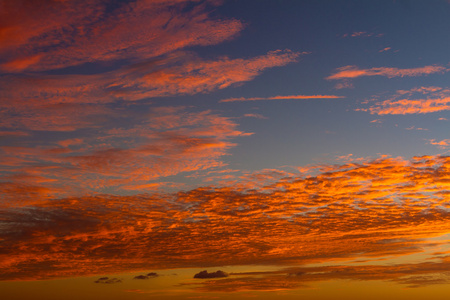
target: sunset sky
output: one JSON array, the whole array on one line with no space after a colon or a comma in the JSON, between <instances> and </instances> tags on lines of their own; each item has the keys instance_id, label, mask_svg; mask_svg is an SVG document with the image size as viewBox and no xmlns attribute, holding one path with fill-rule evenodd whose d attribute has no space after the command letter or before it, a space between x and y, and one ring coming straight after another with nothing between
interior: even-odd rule
<instances>
[{"instance_id":1,"label":"sunset sky","mask_svg":"<svg viewBox=\"0 0 450 300\"><path fill-rule=\"evenodd\" d=\"M179 299L321 299L448 299L450 287L450 1L378 0L191 0L0 0L0 298L9 300L36 299L62 300Z\"/></svg>"}]
</instances>

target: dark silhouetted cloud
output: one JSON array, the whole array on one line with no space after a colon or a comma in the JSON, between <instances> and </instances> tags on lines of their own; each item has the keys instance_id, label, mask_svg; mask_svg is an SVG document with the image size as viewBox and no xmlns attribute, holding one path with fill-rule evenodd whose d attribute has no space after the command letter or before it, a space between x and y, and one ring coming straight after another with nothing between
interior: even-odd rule
<instances>
[{"instance_id":1,"label":"dark silhouetted cloud","mask_svg":"<svg viewBox=\"0 0 450 300\"><path fill-rule=\"evenodd\" d=\"M213 272L208 273L207 269L194 275L194 278L202 279L215 278L219 278L228 277L228 275L227 273L220 270Z\"/></svg>"}]
</instances>

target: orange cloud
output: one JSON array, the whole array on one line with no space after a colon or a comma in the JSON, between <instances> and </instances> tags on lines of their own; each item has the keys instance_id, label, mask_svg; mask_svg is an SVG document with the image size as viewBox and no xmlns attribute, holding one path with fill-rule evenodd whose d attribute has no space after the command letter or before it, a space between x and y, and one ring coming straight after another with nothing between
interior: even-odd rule
<instances>
[{"instance_id":1,"label":"orange cloud","mask_svg":"<svg viewBox=\"0 0 450 300\"><path fill-rule=\"evenodd\" d=\"M345 79L361 77L366 76L384 76L390 78L397 77L414 76L418 76L427 75L435 73L443 73L448 71L448 69L442 66L433 65L429 66L415 68L403 69L383 67L366 69L360 69L356 66L345 66L337 69L337 72L325 78L329 80Z\"/></svg>"},{"instance_id":2,"label":"orange cloud","mask_svg":"<svg viewBox=\"0 0 450 300\"><path fill-rule=\"evenodd\" d=\"M450 146L450 139L446 139L439 141L434 140L436 139L432 139L428 141L430 142L429 143L433 145L435 145L442 149L444 149Z\"/></svg>"},{"instance_id":3,"label":"orange cloud","mask_svg":"<svg viewBox=\"0 0 450 300\"><path fill-rule=\"evenodd\" d=\"M441 111L450 110L450 89L445 89L433 87L422 87L420 88L416 88L408 91L400 90L390 99L375 103L375 104L368 108L360 108L355 110L363 111L367 111L373 114L383 115L392 114L423 114ZM414 99L414 95L415 94L427 95L427 98ZM401 98L401 97L409 96L413 99Z\"/></svg>"},{"instance_id":4,"label":"orange cloud","mask_svg":"<svg viewBox=\"0 0 450 300\"><path fill-rule=\"evenodd\" d=\"M271 67L282 66L295 61L300 54L287 51L273 51L258 57L247 59L236 59L222 58L218 60L204 61L181 55L176 58L175 63L172 59L162 60L156 67L155 62L135 65L107 73L92 75L69 75L7 76L0 84L1 91L0 95L4 99L0 104L3 109L0 113L0 126L7 128L22 129L62 131L72 131L82 128L99 126L95 122L109 118L119 112L107 107L107 103L122 101L135 101L149 98L208 92L228 87L234 84L252 80L266 69Z\"/></svg>"},{"instance_id":5,"label":"orange cloud","mask_svg":"<svg viewBox=\"0 0 450 300\"><path fill-rule=\"evenodd\" d=\"M288 96L283 96L261 97L256 97L246 98L242 97L238 98L230 98L221 100L218 102L227 102L248 101L269 100L277 100L298 99L330 99L345 98L344 96L326 95L290 95Z\"/></svg>"},{"instance_id":6,"label":"orange cloud","mask_svg":"<svg viewBox=\"0 0 450 300\"><path fill-rule=\"evenodd\" d=\"M267 180L267 176L284 176L272 170L267 170L263 177L253 177L254 186L239 187L235 186L222 187L212 186L170 194L159 193L130 196L118 196L100 195L35 201L32 206L5 206L0 211L2 223L0 261L2 270L1 279L30 279L94 274L117 273L131 270L257 264L296 266L297 269L284 272L299 274L312 272L305 278L358 278L372 280L403 280L407 273L421 275L447 271L449 266L426 263L409 266L388 267L370 266L359 271L352 267L325 267L312 270L301 266L307 263L357 259L394 257L423 252L426 248L447 243L428 240L448 233L450 189L450 156L423 156L409 160L384 158L366 162L327 166L321 173L309 177L301 174L273 180L269 185L260 187L258 182Z\"/></svg>"}]
</instances>

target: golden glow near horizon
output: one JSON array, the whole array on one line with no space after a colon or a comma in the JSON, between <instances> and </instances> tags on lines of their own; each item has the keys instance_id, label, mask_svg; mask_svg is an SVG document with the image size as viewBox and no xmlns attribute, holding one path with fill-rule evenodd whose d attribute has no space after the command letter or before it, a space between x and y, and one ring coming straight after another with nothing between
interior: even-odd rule
<instances>
[{"instance_id":1,"label":"golden glow near horizon","mask_svg":"<svg viewBox=\"0 0 450 300\"><path fill-rule=\"evenodd\" d=\"M420 2L325 0L321 1L109 0L0 1L0 298L5 299L248 299L381 299L445 299L450 281L450 139L448 130L450 103L448 42L450 4L446 1Z\"/></svg>"}]
</instances>

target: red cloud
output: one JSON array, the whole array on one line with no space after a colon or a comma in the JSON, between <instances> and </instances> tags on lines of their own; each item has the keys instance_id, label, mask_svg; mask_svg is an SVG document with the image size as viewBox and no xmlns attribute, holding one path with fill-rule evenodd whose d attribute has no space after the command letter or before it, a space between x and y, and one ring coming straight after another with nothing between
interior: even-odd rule
<instances>
[{"instance_id":1,"label":"red cloud","mask_svg":"<svg viewBox=\"0 0 450 300\"><path fill-rule=\"evenodd\" d=\"M166 1L140 0L127 3L115 4L110 1L94 0L80 2L75 0L38 2L29 0L19 0L2 4L0 31L0 53L6 59L1 66L5 71L12 72L27 70L39 71L78 65L89 62L108 61L123 59L141 60L157 57L189 46L217 44L234 36L244 27L238 20L211 19L206 11L206 5L197 1L175 0ZM46 15L46 22L42 22L42 15ZM193 3L192 8L186 9L189 3Z\"/></svg>"}]
</instances>

